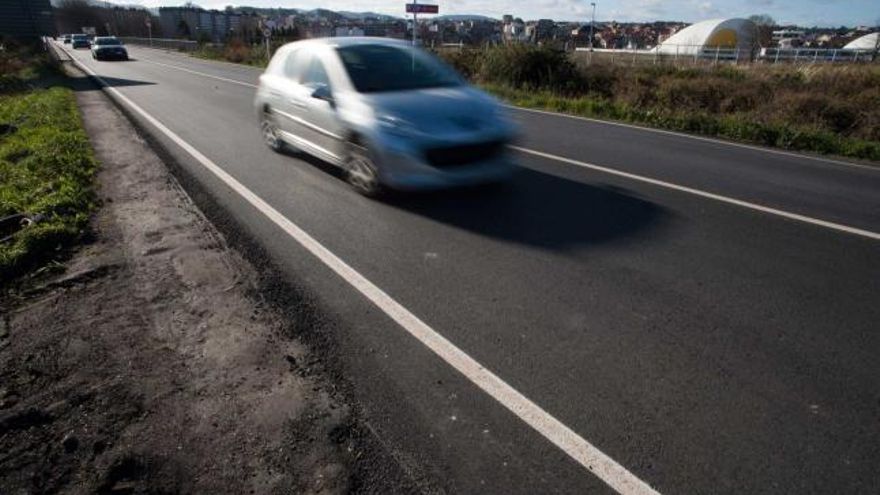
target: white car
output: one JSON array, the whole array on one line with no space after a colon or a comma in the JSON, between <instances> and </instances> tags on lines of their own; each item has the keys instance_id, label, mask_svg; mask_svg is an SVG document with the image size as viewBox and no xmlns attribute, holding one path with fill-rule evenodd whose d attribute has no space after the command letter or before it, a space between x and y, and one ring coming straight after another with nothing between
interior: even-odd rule
<instances>
[{"instance_id":1,"label":"white car","mask_svg":"<svg viewBox=\"0 0 880 495\"><path fill-rule=\"evenodd\" d=\"M276 150L288 147L308 153L343 168L350 184L364 195L375 195L385 186L400 189L421 189L500 181L515 169L507 147L517 133L504 108L492 97L470 85L451 68L434 56L405 42L379 38L354 37L307 40L285 45L277 51L259 82L255 103L265 144Z\"/></svg>"}]
</instances>

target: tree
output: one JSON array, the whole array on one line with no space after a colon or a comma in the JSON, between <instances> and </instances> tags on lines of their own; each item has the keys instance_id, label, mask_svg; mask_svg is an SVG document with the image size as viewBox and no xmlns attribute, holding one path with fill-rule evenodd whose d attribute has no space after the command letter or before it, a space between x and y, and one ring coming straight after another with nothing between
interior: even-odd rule
<instances>
[{"instance_id":1,"label":"tree","mask_svg":"<svg viewBox=\"0 0 880 495\"><path fill-rule=\"evenodd\" d=\"M872 54L871 58L872 62L876 61L880 52L880 18L878 18L875 23L877 28L876 27L876 31L877 35L875 39L875 45Z\"/></svg>"},{"instance_id":2,"label":"tree","mask_svg":"<svg viewBox=\"0 0 880 495\"><path fill-rule=\"evenodd\" d=\"M185 20L181 19L179 22L177 27L178 33L182 38L189 39L190 35L190 30L189 26Z\"/></svg>"},{"instance_id":3,"label":"tree","mask_svg":"<svg viewBox=\"0 0 880 495\"><path fill-rule=\"evenodd\" d=\"M83 27L102 27L103 23L96 8L91 5L87 0L61 0L54 10L54 16L56 21L57 27L60 32L81 32Z\"/></svg>"},{"instance_id":4,"label":"tree","mask_svg":"<svg viewBox=\"0 0 880 495\"><path fill-rule=\"evenodd\" d=\"M766 14L757 14L749 17L748 19L756 25L757 29L756 35L758 44L763 47L766 47L770 45L772 41L772 33L773 29L776 25L776 21L770 16Z\"/></svg>"}]
</instances>

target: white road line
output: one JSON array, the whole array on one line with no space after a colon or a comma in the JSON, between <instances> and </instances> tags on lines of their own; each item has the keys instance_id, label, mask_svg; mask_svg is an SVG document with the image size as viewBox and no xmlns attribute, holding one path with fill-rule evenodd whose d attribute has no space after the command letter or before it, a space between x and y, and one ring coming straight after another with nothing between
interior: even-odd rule
<instances>
[{"instance_id":1,"label":"white road line","mask_svg":"<svg viewBox=\"0 0 880 495\"><path fill-rule=\"evenodd\" d=\"M510 146L516 151L597 171L682 192L778 216L793 220L873 239L880 240L880 233L870 231L781 210L693 188L630 173L577 160L517 146Z\"/></svg>"},{"instance_id":2,"label":"white road line","mask_svg":"<svg viewBox=\"0 0 880 495\"><path fill-rule=\"evenodd\" d=\"M505 105L509 108L526 112L541 114L555 117L586 121L599 124L622 127L638 130L707 142L729 146L737 147L762 152L799 158L864 169L880 172L880 166L874 166L815 156L780 150L771 149L758 146L689 134L673 131L642 126L613 121L596 119L592 118L558 112L522 107L511 105Z\"/></svg>"},{"instance_id":3,"label":"white road line","mask_svg":"<svg viewBox=\"0 0 880 495\"><path fill-rule=\"evenodd\" d=\"M162 123L108 84L86 65L74 58L74 62L83 70L95 78L112 96L138 114L189 154L302 246L353 287L415 338L527 424L619 493L629 495L645 495L658 493L647 484L501 379L429 326L283 215Z\"/></svg>"}]
</instances>

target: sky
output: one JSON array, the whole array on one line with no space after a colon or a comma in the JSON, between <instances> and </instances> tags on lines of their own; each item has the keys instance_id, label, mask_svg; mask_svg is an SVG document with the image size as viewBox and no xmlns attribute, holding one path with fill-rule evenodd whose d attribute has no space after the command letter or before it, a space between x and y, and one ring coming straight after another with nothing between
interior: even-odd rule
<instances>
[{"instance_id":1,"label":"sky","mask_svg":"<svg viewBox=\"0 0 880 495\"><path fill-rule=\"evenodd\" d=\"M768 14L781 24L794 24L805 26L880 25L880 0L613 0L597 0L596 21L616 20L625 22L663 20L692 22L719 17L746 17L753 14ZM441 14L478 14L498 18L506 13L526 20L546 18L562 21L588 21L590 17L590 0L421 0L421 3L439 3ZM244 5L258 7L285 7L305 9L322 8L340 11L368 11L403 16L404 4L413 0L194 0L195 4L205 8L222 8L228 5ZM113 0L117 3L136 4L151 7L182 4L185 0Z\"/></svg>"}]
</instances>

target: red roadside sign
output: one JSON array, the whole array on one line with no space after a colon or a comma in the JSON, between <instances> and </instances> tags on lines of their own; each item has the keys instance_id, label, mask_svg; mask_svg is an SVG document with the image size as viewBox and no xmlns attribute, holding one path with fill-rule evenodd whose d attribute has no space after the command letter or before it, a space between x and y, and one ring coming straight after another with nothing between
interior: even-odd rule
<instances>
[{"instance_id":1,"label":"red roadside sign","mask_svg":"<svg viewBox=\"0 0 880 495\"><path fill-rule=\"evenodd\" d=\"M437 14L439 11L439 5L423 4L414 4L406 4L406 13L423 14Z\"/></svg>"}]
</instances>

